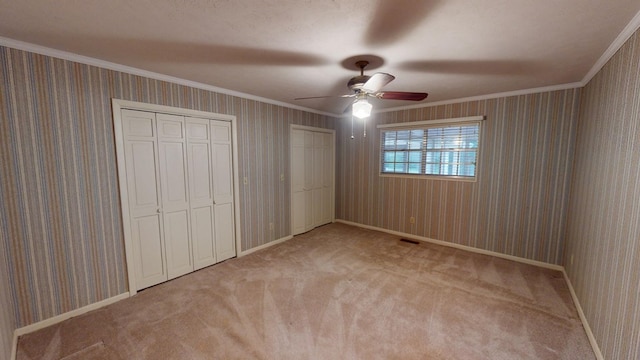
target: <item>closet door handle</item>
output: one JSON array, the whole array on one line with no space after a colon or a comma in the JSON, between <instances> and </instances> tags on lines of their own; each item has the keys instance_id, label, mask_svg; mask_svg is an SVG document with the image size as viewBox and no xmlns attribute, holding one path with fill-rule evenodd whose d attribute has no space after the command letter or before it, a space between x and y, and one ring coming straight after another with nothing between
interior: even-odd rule
<instances>
[{"instance_id":1,"label":"closet door handle","mask_svg":"<svg viewBox=\"0 0 640 360\"><path fill-rule=\"evenodd\" d=\"M157 212L159 215L162 211L162 209L158 208L157 211Z\"/></svg>"}]
</instances>

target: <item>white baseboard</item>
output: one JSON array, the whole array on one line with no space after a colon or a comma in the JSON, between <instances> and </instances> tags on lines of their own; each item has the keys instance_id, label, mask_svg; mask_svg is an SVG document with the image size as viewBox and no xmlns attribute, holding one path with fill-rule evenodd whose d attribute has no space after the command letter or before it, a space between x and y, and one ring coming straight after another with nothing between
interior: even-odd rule
<instances>
[{"instance_id":1,"label":"white baseboard","mask_svg":"<svg viewBox=\"0 0 640 360\"><path fill-rule=\"evenodd\" d=\"M61 322L73 317L81 315L90 311L98 309L130 297L129 291L121 294L83 307L46 319L42 321L19 328L14 331L11 355L11 359L15 359L17 355L17 343L20 336L36 331ZM275 240L263 245L241 252L238 256L241 257L249 254L275 245L291 239L294 237L290 235L285 237Z\"/></svg>"},{"instance_id":2,"label":"white baseboard","mask_svg":"<svg viewBox=\"0 0 640 360\"><path fill-rule=\"evenodd\" d=\"M594 335L589 325L568 275L563 266L523 258L458 244L446 242L429 238L376 227L348 221L339 219L335 219L336 222L382 232L402 237L449 247L505 259L550 269L561 271L568 285L571 295L584 328L597 360L604 360ZM72 317L81 315L127 298L129 297L129 292L127 292L86 306L15 330L14 332L11 359L15 359L17 355L17 345L18 337L47 327L56 324ZM281 243L289 240L294 237L290 235L242 252L239 255L239 257L245 256L255 252Z\"/></svg>"},{"instance_id":3,"label":"white baseboard","mask_svg":"<svg viewBox=\"0 0 640 360\"><path fill-rule=\"evenodd\" d=\"M496 257L514 261L527 264L560 271L564 270L563 266L519 257L487 250L476 248L469 246L447 242L411 234L386 229L362 224L339 219L337 219L336 222L382 232L402 237L449 247L472 252Z\"/></svg>"},{"instance_id":4,"label":"white baseboard","mask_svg":"<svg viewBox=\"0 0 640 360\"><path fill-rule=\"evenodd\" d=\"M564 268L563 267L562 272L566 282L569 288L571 296L576 307L577 311L582 323L590 343L594 352L596 356L597 360L605 360L598 345L594 335L590 327L571 282Z\"/></svg>"},{"instance_id":5,"label":"white baseboard","mask_svg":"<svg viewBox=\"0 0 640 360\"><path fill-rule=\"evenodd\" d=\"M17 342L19 337L26 334L36 331L61 322L76 316L84 314L90 311L98 309L130 297L129 291L119 295L94 303L88 305L65 313L46 319L42 321L19 328L14 331L12 354L12 359L15 359L17 355Z\"/></svg>"},{"instance_id":6,"label":"white baseboard","mask_svg":"<svg viewBox=\"0 0 640 360\"><path fill-rule=\"evenodd\" d=\"M17 356L17 343L18 337L14 331L12 348L11 352L11 356L10 358L11 360L15 360Z\"/></svg>"},{"instance_id":7,"label":"white baseboard","mask_svg":"<svg viewBox=\"0 0 640 360\"><path fill-rule=\"evenodd\" d=\"M294 236L291 235L284 237L267 243L247 250L241 252L238 257L242 257L250 254L255 252L281 243L289 240L293 238L293 237Z\"/></svg>"}]
</instances>

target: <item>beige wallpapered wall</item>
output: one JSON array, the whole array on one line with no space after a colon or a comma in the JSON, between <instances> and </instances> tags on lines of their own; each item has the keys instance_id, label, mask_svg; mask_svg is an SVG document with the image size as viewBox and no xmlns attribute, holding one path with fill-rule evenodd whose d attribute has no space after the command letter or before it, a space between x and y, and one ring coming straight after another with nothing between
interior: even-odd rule
<instances>
[{"instance_id":1,"label":"beige wallpapered wall","mask_svg":"<svg viewBox=\"0 0 640 360\"><path fill-rule=\"evenodd\" d=\"M126 285L110 99L117 98L229 114L238 116L240 176L248 178L248 185L240 185L243 249L255 247L289 235L288 130L291 123L337 129L336 217L341 219L546 262L565 265L606 358L638 358L640 310L639 288L640 228L639 183L640 43L637 33L584 90L567 90L377 114L368 123L368 138L362 138L360 124L352 141L349 122L295 110L0 47L0 161L0 249L6 258L11 298L3 295L0 306L13 305L15 321L3 319L0 329L3 336L20 327L126 292ZM478 180L474 183L379 177L377 124L467 116L485 115ZM409 215L418 218L415 226L408 222ZM581 115L578 119L578 108L582 97ZM268 223L276 224L271 232Z\"/></svg>"},{"instance_id":2,"label":"beige wallpapered wall","mask_svg":"<svg viewBox=\"0 0 640 360\"><path fill-rule=\"evenodd\" d=\"M12 294L9 290L10 288L10 284L7 272L6 261L0 253L0 261L3 261L0 265L0 292L0 358L9 359L11 354L12 346L13 334L15 327L15 318L14 313L15 309Z\"/></svg>"},{"instance_id":3,"label":"beige wallpapered wall","mask_svg":"<svg viewBox=\"0 0 640 360\"><path fill-rule=\"evenodd\" d=\"M333 128L333 120L328 117L164 82L12 49L0 47L0 115L0 206L2 213L0 250L7 255L11 293L15 294L16 326L21 327L122 293L127 290L111 108L111 99L115 98L234 115L238 123L239 176L248 180L246 185L240 180L240 205L242 248L247 249L290 235L288 140L290 124ZM280 174L285 174L285 181L280 180ZM270 230L269 223L274 223L274 229Z\"/></svg>"},{"instance_id":4,"label":"beige wallpapered wall","mask_svg":"<svg viewBox=\"0 0 640 360\"><path fill-rule=\"evenodd\" d=\"M575 162L566 238L565 266L593 332L606 359L640 359L640 32L636 32L598 74L584 88L577 133Z\"/></svg>"},{"instance_id":5,"label":"beige wallpapered wall","mask_svg":"<svg viewBox=\"0 0 640 360\"><path fill-rule=\"evenodd\" d=\"M367 137L363 139L362 124L355 125L355 139L350 140L351 128L350 122L341 122L337 132L337 217L349 221L516 256L561 265L564 244L563 239L571 169L575 127L579 107L580 89L565 90L378 114L368 121ZM382 124L464 117L476 115L487 116L482 125L477 182L452 181L379 176L380 134L375 125ZM409 222L411 215L417 219L415 225Z\"/></svg>"}]
</instances>

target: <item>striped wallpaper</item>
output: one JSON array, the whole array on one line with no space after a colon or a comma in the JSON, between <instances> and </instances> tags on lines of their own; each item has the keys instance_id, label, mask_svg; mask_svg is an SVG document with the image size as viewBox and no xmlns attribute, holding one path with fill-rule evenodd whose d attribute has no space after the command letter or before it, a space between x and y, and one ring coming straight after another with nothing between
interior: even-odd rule
<instances>
[{"instance_id":1,"label":"striped wallpaper","mask_svg":"<svg viewBox=\"0 0 640 360\"><path fill-rule=\"evenodd\" d=\"M290 123L331 128L334 121L328 117L99 68L0 46L0 167L1 251L7 255L11 294L15 297L15 325L21 327L122 293L127 290L111 110L111 99L115 98L234 115L238 121L239 176L249 181L245 186L241 180L240 195L243 249L248 249L290 235L288 139ZM269 222L274 222L274 230L269 230ZM280 181L280 174L284 174L286 181Z\"/></svg>"},{"instance_id":2,"label":"striped wallpaper","mask_svg":"<svg viewBox=\"0 0 640 360\"><path fill-rule=\"evenodd\" d=\"M563 239L574 142L575 125L579 108L580 89L566 90L376 114L367 123L367 138L362 137L362 123L356 126L355 139L350 139L351 128L350 121L342 121L336 131L338 161L336 199L337 218L363 224L560 265L563 255ZM482 127L477 182L448 181L379 176L380 138L375 125L380 124L474 116L485 115ZM417 219L415 225L408 222L411 215Z\"/></svg>"},{"instance_id":3,"label":"striped wallpaper","mask_svg":"<svg viewBox=\"0 0 640 360\"><path fill-rule=\"evenodd\" d=\"M9 360L12 349L13 332L15 328L14 303L12 295L10 291L10 283L7 274L6 260L2 257L3 252L0 256L0 315L0 358Z\"/></svg>"},{"instance_id":4,"label":"striped wallpaper","mask_svg":"<svg viewBox=\"0 0 640 360\"><path fill-rule=\"evenodd\" d=\"M367 122L367 138L361 137L362 124L356 124L356 139L350 140L350 122L244 99L21 51L0 46L0 258L4 257L8 279L10 291L2 291L0 305L14 318L0 322L1 347L14 329L123 293L127 290L110 100L116 98L235 115L238 120L240 195L243 249L253 248L290 234L289 183L289 124L336 128L336 218L565 266L606 358L640 358L640 322L639 269L640 207L634 199L640 198L640 137L640 41L637 33L584 90L574 89L376 114ZM379 136L374 125L485 114L477 182L439 181L378 176ZM410 215L418 218L415 226L409 223Z\"/></svg>"},{"instance_id":5,"label":"striped wallpaper","mask_svg":"<svg viewBox=\"0 0 640 360\"><path fill-rule=\"evenodd\" d=\"M577 129L575 164L567 226L565 266L591 328L606 359L640 359L640 31L637 31L585 88Z\"/></svg>"}]
</instances>

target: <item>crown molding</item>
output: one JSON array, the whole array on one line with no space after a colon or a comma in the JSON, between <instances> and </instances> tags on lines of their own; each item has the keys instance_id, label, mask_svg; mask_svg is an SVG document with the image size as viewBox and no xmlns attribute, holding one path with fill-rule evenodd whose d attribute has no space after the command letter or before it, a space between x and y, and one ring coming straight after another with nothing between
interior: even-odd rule
<instances>
[{"instance_id":1,"label":"crown molding","mask_svg":"<svg viewBox=\"0 0 640 360\"><path fill-rule=\"evenodd\" d=\"M640 27L640 10L632 19L611 44L581 81L584 86L598 73L615 54L627 41Z\"/></svg>"},{"instance_id":2,"label":"crown molding","mask_svg":"<svg viewBox=\"0 0 640 360\"><path fill-rule=\"evenodd\" d=\"M16 49L99 67L177 84L265 103L308 112L337 118L348 117L348 114L340 114L321 111L284 102L201 83L132 67L38 45L3 37L0 37L0 45ZM515 96L584 87L606 64L613 56L640 27L640 10L625 27L605 51L581 81L577 82L527 89L497 93L425 103L376 110L372 113L381 113L430 107L472 101L479 101L511 96Z\"/></svg>"},{"instance_id":3,"label":"crown molding","mask_svg":"<svg viewBox=\"0 0 640 360\"><path fill-rule=\"evenodd\" d=\"M333 117L338 117L337 114L330 113L300 106L245 93L218 87L185 79L123 65L99 59L29 43L4 37L0 37L0 46L3 46L61 59L121 72L176 84L228 95L284 107L308 112Z\"/></svg>"},{"instance_id":4,"label":"crown molding","mask_svg":"<svg viewBox=\"0 0 640 360\"><path fill-rule=\"evenodd\" d=\"M472 101L479 101L499 98L524 95L570 89L579 88L583 86L581 82L576 82L570 83L534 88L497 93L447 100L426 103L422 103L413 105L381 109L373 112L376 113L380 113L404 110L423 108L467 102Z\"/></svg>"}]
</instances>

